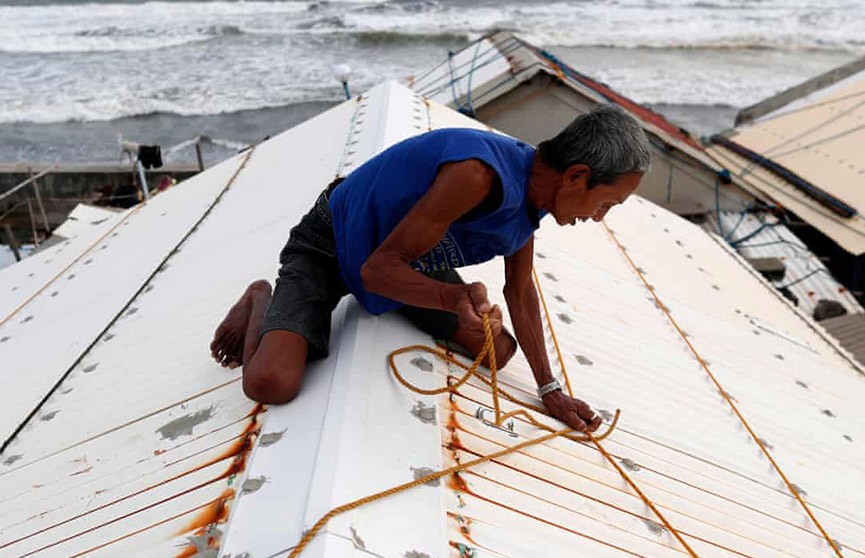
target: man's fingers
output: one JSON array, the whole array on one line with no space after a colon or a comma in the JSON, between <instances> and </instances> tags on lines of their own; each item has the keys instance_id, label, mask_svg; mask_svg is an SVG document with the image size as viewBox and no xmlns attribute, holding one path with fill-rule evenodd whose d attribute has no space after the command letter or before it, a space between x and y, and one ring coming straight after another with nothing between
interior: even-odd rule
<instances>
[{"instance_id":1,"label":"man's fingers","mask_svg":"<svg viewBox=\"0 0 865 558\"><path fill-rule=\"evenodd\" d=\"M469 294L473 304L475 311L481 314L490 312L493 308L488 299L487 290L484 284L479 282L476 282L469 285Z\"/></svg>"},{"instance_id":2,"label":"man's fingers","mask_svg":"<svg viewBox=\"0 0 865 558\"><path fill-rule=\"evenodd\" d=\"M602 417L596 415L589 405L579 399L569 398L569 406L572 411L578 415L581 420L587 427L588 431L593 432L602 424Z\"/></svg>"},{"instance_id":3,"label":"man's fingers","mask_svg":"<svg viewBox=\"0 0 865 558\"><path fill-rule=\"evenodd\" d=\"M503 326L503 319L501 310L498 305L494 305L490 314L490 324L493 336L496 337L501 333Z\"/></svg>"},{"instance_id":4,"label":"man's fingers","mask_svg":"<svg viewBox=\"0 0 865 558\"><path fill-rule=\"evenodd\" d=\"M568 411L565 415L565 422L572 428L576 430L581 432L585 432L587 427L585 422L581 419L577 413L572 411Z\"/></svg>"},{"instance_id":5,"label":"man's fingers","mask_svg":"<svg viewBox=\"0 0 865 558\"><path fill-rule=\"evenodd\" d=\"M595 415L594 411L590 407L590 406L583 401L575 398L571 398L572 407L579 415L584 421L588 422L594 419Z\"/></svg>"}]
</instances>

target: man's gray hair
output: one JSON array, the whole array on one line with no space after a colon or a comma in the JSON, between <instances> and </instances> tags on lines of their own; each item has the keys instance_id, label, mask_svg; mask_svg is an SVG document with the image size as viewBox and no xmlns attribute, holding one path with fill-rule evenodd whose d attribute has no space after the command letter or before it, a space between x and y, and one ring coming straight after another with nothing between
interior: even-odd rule
<instances>
[{"instance_id":1,"label":"man's gray hair","mask_svg":"<svg viewBox=\"0 0 865 558\"><path fill-rule=\"evenodd\" d=\"M649 142L640 124L617 105L602 104L579 116L555 137L539 144L538 149L542 161L559 172L563 172L574 164L586 164L592 170L588 186L613 183L621 174L633 172L645 173L650 165Z\"/></svg>"}]
</instances>

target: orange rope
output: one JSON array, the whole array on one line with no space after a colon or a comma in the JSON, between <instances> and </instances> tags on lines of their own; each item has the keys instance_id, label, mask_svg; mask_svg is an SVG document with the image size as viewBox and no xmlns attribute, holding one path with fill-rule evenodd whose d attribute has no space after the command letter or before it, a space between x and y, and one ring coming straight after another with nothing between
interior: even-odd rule
<instances>
[{"instance_id":1,"label":"orange rope","mask_svg":"<svg viewBox=\"0 0 865 558\"><path fill-rule=\"evenodd\" d=\"M500 413L499 394L512 401L543 413L543 409L524 404L511 395L498 388L494 342L488 314L483 315L486 338L484 346L471 366L467 366L440 350L420 345L401 348L389 354L388 361L391 370L398 381L409 390L424 395L436 395L449 392L454 393L474 375L492 388L497 426L501 426L506 419L517 416L524 416L532 425L549 432L541 437L525 441L495 453L433 473L415 480L342 505L332 509L319 519L310 530L306 532L300 541L289 554L289 558L296 558L332 518L345 512L458 472L465 470L560 436L579 441L592 441L602 439L610 435L616 427L620 414L619 410L606 432L597 437L587 434L577 434L570 428L556 430L538 421L526 411L521 409L507 413ZM441 360L462 367L467 372L460 379L441 388L427 389L417 387L406 380L400 373L395 363L395 357L406 352L417 350L429 352ZM477 372L485 358L488 362L492 378L488 380Z\"/></svg>"},{"instance_id":2,"label":"orange rope","mask_svg":"<svg viewBox=\"0 0 865 558\"><path fill-rule=\"evenodd\" d=\"M74 265L83 258L98 244L119 227L146 204L146 202L136 206L132 209L119 221L90 245L76 258L61 270L39 289L25 300L6 317L0 320L0 328L6 323L15 315L43 292Z\"/></svg>"},{"instance_id":3,"label":"orange rope","mask_svg":"<svg viewBox=\"0 0 865 558\"><path fill-rule=\"evenodd\" d=\"M495 424L500 427L506 419L522 415L532 426L549 431L546 434L472 461L449 468L334 508L319 519L289 554L289 558L297 558L320 531L333 517L367 504L484 463L560 436L577 441L591 441L661 521L693 558L699 557L660 511L603 447L599 442L611 434L617 425L621 413L618 409L607 431L598 436L588 433L577 434L571 429L555 430L539 421L522 408L508 413L501 413L499 395L513 402L544 414L544 409L525 403L498 387L494 342L488 315L483 315L486 338L484 346L470 367L466 366L440 350L418 345L402 348L392 352L388 357L389 366L396 379L409 390L424 395L436 395L449 392L454 393L473 376L479 379L491 387L496 417ZM395 363L395 357L406 352L418 350L425 351L450 364L456 364L467 372L455 382L444 387L430 389L420 388L407 381L400 373ZM487 379L477 372L485 358L488 362L491 378ZM553 337L559 356L560 350L553 332ZM552 324L546 311L549 325L552 331ZM561 361L563 373L568 377Z\"/></svg>"},{"instance_id":4,"label":"orange rope","mask_svg":"<svg viewBox=\"0 0 865 558\"><path fill-rule=\"evenodd\" d=\"M637 485L600 443L602 437L594 437L589 432L588 437L594 444L598 450L634 490L644 502L661 521L693 558L699 557L694 550L689 546L677 529L672 526L648 497ZM558 341L554 331L553 323L545 302L543 308L562 371L569 390L570 385L566 368ZM542 287L536 272L533 267L533 274L542 301L544 300ZM618 410L616 417L618 419Z\"/></svg>"},{"instance_id":5,"label":"orange rope","mask_svg":"<svg viewBox=\"0 0 865 558\"><path fill-rule=\"evenodd\" d=\"M554 345L568 392L571 397L573 397L573 393L568 374L566 372L564 361L557 338L555 333L550 315L536 270L532 267L532 272L534 280L537 286L537 290L539 294L543 309L545 313Z\"/></svg>"},{"instance_id":6,"label":"orange rope","mask_svg":"<svg viewBox=\"0 0 865 558\"><path fill-rule=\"evenodd\" d=\"M495 453L455 466L437 472L418 479L377 493L334 508L323 516L307 531L299 542L290 553L288 558L297 558L323 527L334 517L367 504L444 477L493 460L526 448L549 440L572 431L568 428L546 434L538 438L528 440Z\"/></svg>"},{"instance_id":7,"label":"orange rope","mask_svg":"<svg viewBox=\"0 0 865 558\"><path fill-rule=\"evenodd\" d=\"M668 319L717 388L722 397L726 400L735 414L785 483L791 494L800 504L832 549L838 558L843 558L841 551L813 513L810 508L767 449L709 367L707 361L703 359L671 314L668 308L663 303L640 269L630 257L624 247L606 223L602 222L608 233L620 250L634 271L639 277L651 294L658 306Z\"/></svg>"}]
</instances>

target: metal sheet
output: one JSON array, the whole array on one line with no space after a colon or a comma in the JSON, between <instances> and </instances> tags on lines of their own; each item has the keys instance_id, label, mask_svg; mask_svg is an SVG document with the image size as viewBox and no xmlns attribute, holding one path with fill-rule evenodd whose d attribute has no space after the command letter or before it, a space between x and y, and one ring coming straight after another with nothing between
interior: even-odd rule
<instances>
[{"instance_id":1,"label":"metal sheet","mask_svg":"<svg viewBox=\"0 0 865 558\"><path fill-rule=\"evenodd\" d=\"M51 232L54 234L66 238L73 238L78 236L85 231L104 223L123 212L116 209L89 205L80 202L70 213L64 222Z\"/></svg>"},{"instance_id":2,"label":"metal sheet","mask_svg":"<svg viewBox=\"0 0 865 558\"><path fill-rule=\"evenodd\" d=\"M787 227L776 218L770 215L741 214L734 212L720 212L722 227L717 227L717 214L710 212L706 227L711 232L717 232L732 243L740 241L734 248L745 258L776 258L782 261L787 269L784 278L771 283L777 288L788 288L798 299L797 306L808 315L812 315L819 300L829 300L839 302L849 313L861 313L865 311L848 289L836 281L829 271L816 255Z\"/></svg>"},{"instance_id":3,"label":"metal sheet","mask_svg":"<svg viewBox=\"0 0 865 558\"><path fill-rule=\"evenodd\" d=\"M827 319L820 323L833 337L835 337L844 348L851 352L858 361L865 364L865 314L858 313Z\"/></svg>"},{"instance_id":4,"label":"metal sheet","mask_svg":"<svg viewBox=\"0 0 865 558\"><path fill-rule=\"evenodd\" d=\"M46 247L26 258L16 264L0 269L0 293L4 293L0 300L0 324L13 318L12 313L26 301L38 293L58 274L67 269L81 257L83 253L103 236L113 226L126 216L127 212L109 214L105 220L101 218L77 223L74 229L70 228L66 231L74 233L55 245Z\"/></svg>"},{"instance_id":5,"label":"metal sheet","mask_svg":"<svg viewBox=\"0 0 865 558\"><path fill-rule=\"evenodd\" d=\"M538 435L519 419L512 435L476 419L477 406L491 406L488 387L473 379L454 398L421 396L407 391L390 377L384 357L395 348L429 340L397 316L369 317L349 298L340 305L334 320L332 356L312 366L304 390L292 404L263 410L242 397L239 372L222 370L210 361L206 347L215 324L247 282L275 273L275 258L289 229L331 179L400 139L436 126L465 122L392 83L344 104L259 146L233 186L110 329L112 339L96 344L22 432L0 466L0 552L4 555L209 556L220 555L283 556L320 515L337 505L411 479L428 471ZM865 393L865 377L824 331L780 296L730 249L695 226L637 197L607 216L613 235L597 223L562 229L547 219L538 234L536 264L558 342L578 395L606 413L622 409L620 428L604 444L701 556L831 556L830 551L707 377L652 295L656 293L795 482L804 489L816 515L849 556L865 556L865 501L860 493L865 425L856 405ZM333 520L302 556L335 557L506 556L679 556L684 550L592 446L557 439L451 478L364 506ZM457 371L423 354L407 353L396 360L410 381L430 388ZM523 400L537 403L527 362L517 355L499 375L503 386ZM465 270L465 279L485 281L495 302L501 303L502 265L500 261ZM129 243L150 240L129 225ZM652 284L644 286L625 253ZM202 180L220 180L211 170Z\"/></svg>"},{"instance_id":6,"label":"metal sheet","mask_svg":"<svg viewBox=\"0 0 865 558\"><path fill-rule=\"evenodd\" d=\"M579 395L606 412L622 408L621 428L605 445L619 459L635 466L632 475L701 556L831 556L829 547L786 490L679 337L609 238L587 224L568 231L546 224L539 234L537 266L554 320L553 324ZM865 454L850 431L864 429L852 394L865 390L862 377L807 319L769 292L736 258L695 227L637 199L610 213L609 225L695 345L790 476L805 492L816 514L849 555L863 555L862 500L848 489L864 480L857 464ZM564 555L571 548L582 548L586 554L661 556L683 550L592 447L557 440L503 459L500 466L482 467L449 484L455 495L448 501L452 541L483 553L505 556ZM487 387L474 383L455 404L442 400L440 410L456 413L457 432L442 431L444 440L457 435L459 453L444 445L446 460L460 454L482 455L539 433L517 420L518 439L479 423L474 415L478 405L492 406ZM506 367L505 382L532 400L528 365L520 358ZM499 267L487 266L470 278L484 280L494 293L501 285ZM719 291L691 278L710 272ZM676 253L687 247L689 257Z\"/></svg>"},{"instance_id":7,"label":"metal sheet","mask_svg":"<svg viewBox=\"0 0 865 558\"><path fill-rule=\"evenodd\" d=\"M778 176L720 146L714 146L707 149L708 154L731 171L731 173L750 185L761 199L771 200L790 210L803 220L829 237L840 246L855 256L865 253L865 218L860 214L849 219L841 218L822 206Z\"/></svg>"},{"instance_id":8,"label":"metal sheet","mask_svg":"<svg viewBox=\"0 0 865 558\"><path fill-rule=\"evenodd\" d=\"M719 146L710 149L709 153L716 161L726 166L737 176L768 195L828 236L853 255L865 253L865 188L865 168L862 164L861 147L865 132L861 122L865 114L865 104L862 99L865 89L865 72L861 71L827 87L812 92L752 122L734 129L729 136L735 142L779 164L855 209L859 213L850 218L839 217L777 176Z\"/></svg>"},{"instance_id":9,"label":"metal sheet","mask_svg":"<svg viewBox=\"0 0 865 558\"><path fill-rule=\"evenodd\" d=\"M0 409L0 437L5 443L46 395L80 359L84 351L104 332L103 342L115 336L107 328L125 307L131 298L160 267L182 238L211 205L240 164L242 155L214 167L207 178L195 177L128 213L103 240L91 246L59 275L48 281L50 285L7 318L0 328L0 338L8 338L0 347L0 357L6 365L0 372L0 381L17 395ZM53 348L49 352L43 349L47 342Z\"/></svg>"},{"instance_id":10,"label":"metal sheet","mask_svg":"<svg viewBox=\"0 0 865 558\"><path fill-rule=\"evenodd\" d=\"M127 294L128 310L109 327L110 339L103 335L23 430L0 459L0 554L5 556L44 555L211 555L220 545L231 506L239 492L252 492L256 485L241 475L260 428L262 409L242 396L239 371L222 370L212 360L207 349L215 325L250 280L275 275L277 255L292 224L304 213L338 168L356 102L350 101L258 147L232 187L140 293ZM204 210L203 193L217 191L237 168L237 159L197 176L198 184L185 184L157 197L134 215L143 222ZM111 244L126 240L126 251L107 249L98 256L105 269L128 264L127 257L146 254L148 243L157 243L155 228L129 224ZM110 277L105 270L81 277L82 296L95 305L114 303L98 289ZM324 142L307 146L309 130L324 127L343 138L342 143ZM48 346L52 354L64 340L85 332L67 331ZM173 232L176 245L185 232L164 223L163 233ZM67 308L54 307L45 318L60 319ZM294 180L303 180L304 187L296 188Z\"/></svg>"}]
</instances>

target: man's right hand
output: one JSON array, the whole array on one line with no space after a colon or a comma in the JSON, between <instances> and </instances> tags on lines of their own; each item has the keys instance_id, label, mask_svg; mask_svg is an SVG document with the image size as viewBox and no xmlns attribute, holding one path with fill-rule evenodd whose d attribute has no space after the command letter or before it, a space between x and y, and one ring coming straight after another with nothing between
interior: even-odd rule
<instances>
[{"instance_id":1,"label":"man's right hand","mask_svg":"<svg viewBox=\"0 0 865 558\"><path fill-rule=\"evenodd\" d=\"M588 404L578 399L571 397L559 390L545 394L542 398L544 404L551 415L579 432L595 432L602 423L602 417L594 413Z\"/></svg>"},{"instance_id":2,"label":"man's right hand","mask_svg":"<svg viewBox=\"0 0 865 558\"><path fill-rule=\"evenodd\" d=\"M462 291L455 304L454 311L457 315L460 324L474 335L482 338L486 336L482 317L484 313L490 313L490 321L493 337L496 338L501 332L503 319L501 309L496 305L492 305L488 299L486 286L479 282L462 285Z\"/></svg>"}]
</instances>

